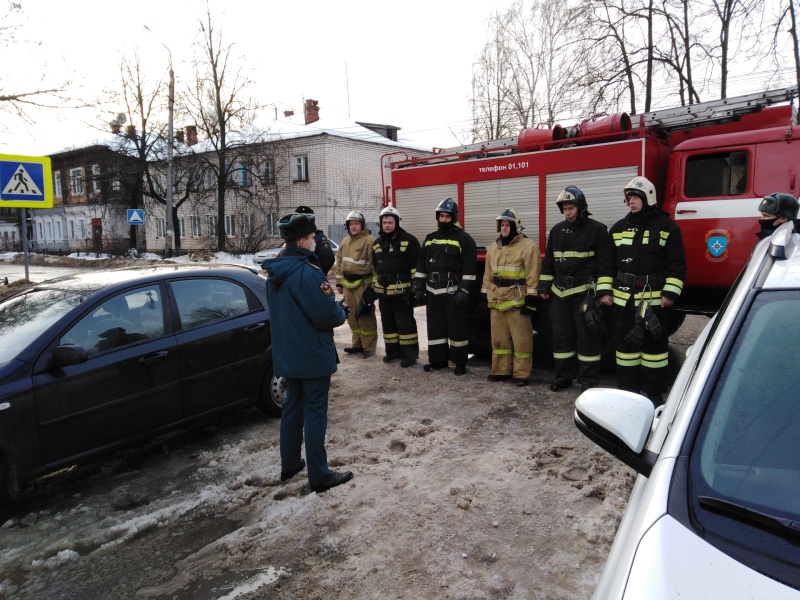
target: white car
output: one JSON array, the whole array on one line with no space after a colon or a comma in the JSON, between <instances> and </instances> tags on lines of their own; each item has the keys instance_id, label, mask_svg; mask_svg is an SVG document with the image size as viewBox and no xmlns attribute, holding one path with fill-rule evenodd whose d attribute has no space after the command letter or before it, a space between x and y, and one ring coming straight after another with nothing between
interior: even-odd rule
<instances>
[{"instance_id":1,"label":"white car","mask_svg":"<svg viewBox=\"0 0 800 600\"><path fill-rule=\"evenodd\" d=\"M792 233L792 223L785 223L769 238L760 242L720 310L702 332L689 352L665 405L655 411L651 402L638 394L608 389L589 389L576 400L575 422L582 432L639 473L595 593L594 599L649 599L699 598L800 600L800 313L800 234Z\"/></svg>"},{"instance_id":2,"label":"white car","mask_svg":"<svg viewBox=\"0 0 800 600\"><path fill-rule=\"evenodd\" d=\"M284 246L282 246L275 248L271 248L259 251L253 255L253 264L260 268L264 260L273 259L280 253ZM338 249L338 244L328 238L328 242L331 249L335 254Z\"/></svg>"}]
</instances>

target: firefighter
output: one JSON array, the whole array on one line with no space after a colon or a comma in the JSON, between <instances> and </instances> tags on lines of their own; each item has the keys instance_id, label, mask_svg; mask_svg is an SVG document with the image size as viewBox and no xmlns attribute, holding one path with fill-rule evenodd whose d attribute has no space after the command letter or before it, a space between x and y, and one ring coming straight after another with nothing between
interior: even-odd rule
<instances>
[{"instance_id":1,"label":"firefighter","mask_svg":"<svg viewBox=\"0 0 800 600\"><path fill-rule=\"evenodd\" d=\"M344 303L349 307L353 308L357 306L365 289L371 287L373 270L372 261L372 249L375 239L365 227L365 219L361 212L354 210L347 215L345 223L347 234L342 241L336 254L335 270L337 291L344 296ZM348 315L347 321L352 333L352 344L343 350L349 354L358 354L367 359L374 355L377 343L377 321L373 311L367 311L357 317L352 309Z\"/></svg>"},{"instance_id":2,"label":"firefighter","mask_svg":"<svg viewBox=\"0 0 800 600\"><path fill-rule=\"evenodd\" d=\"M315 234L315 240L316 244L313 257L313 263L317 266L327 275L335 262L335 256L328 242L328 239L322 230L318 229ZM309 214L313 215L314 211L309 207L304 205L299 205L295 212L299 214Z\"/></svg>"},{"instance_id":3,"label":"firefighter","mask_svg":"<svg viewBox=\"0 0 800 600\"><path fill-rule=\"evenodd\" d=\"M624 188L625 203L630 207L630 212L610 228L611 244L601 263L597 292L603 305L614 306L614 336L617 384L618 388L644 394L657 406L662 404L666 384L665 377L668 364L668 331L670 309L680 297L686 274L686 259L680 229L656 204L656 192L652 182L640 176L632 179Z\"/></svg>"},{"instance_id":4,"label":"firefighter","mask_svg":"<svg viewBox=\"0 0 800 600\"><path fill-rule=\"evenodd\" d=\"M541 259L538 246L523 234L521 222L515 209L507 208L496 219L496 229L500 235L487 252L481 294L486 294L486 304L490 311L492 354L492 367L488 380L494 382L511 379L518 386L528 386L532 367L533 331L531 317L535 309L537 290L541 268Z\"/></svg>"},{"instance_id":5,"label":"firefighter","mask_svg":"<svg viewBox=\"0 0 800 600\"><path fill-rule=\"evenodd\" d=\"M784 193L773 193L763 198L758 208L761 214L759 221L760 225L760 231L756 233L757 238L760 240L770 236L778 226L787 221L795 221L795 232L799 229L796 221L798 214L798 200L790 194Z\"/></svg>"},{"instance_id":6,"label":"firefighter","mask_svg":"<svg viewBox=\"0 0 800 600\"><path fill-rule=\"evenodd\" d=\"M379 215L381 230L372 248L372 261L375 277L371 288L366 290L356 311L359 315L378 299L381 316L381 321L386 352L383 361L389 363L399 359L401 367L408 368L417 362L419 350L417 326L414 315L414 293L412 289L420 247L418 240L412 235L400 227L401 216L395 207L387 206Z\"/></svg>"},{"instance_id":7,"label":"firefighter","mask_svg":"<svg viewBox=\"0 0 800 600\"><path fill-rule=\"evenodd\" d=\"M551 323L553 354L556 377L550 388L553 392L571 388L574 378L580 383L582 392L599 384L602 340L600 331L604 323L599 321L603 317L598 309L594 316L598 321L586 319L587 298L596 293L599 263L609 244L607 227L590 217L587 201L582 191L574 186L567 186L558 196L556 203L565 220L555 225L549 234L538 291L541 298L547 302L549 319Z\"/></svg>"},{"instance_id":8,"label":"firefighter","mask_svg":"<svg viewBox=\"0 0 800 600\"><path fill-rule=\"evenodd\" d=\"M467 322L470 293L476 284L477 256L476 244L470 235L464 231L458 221L458 204L448 197L439 203L436 209L437 230L427 235L421 248L414 281L415 299L418 305L426 305L429 362L422 367L426 371L446 369L451 361L455 364L454 375L465 375L468 356Z\"/></svg>"}]
</instances>

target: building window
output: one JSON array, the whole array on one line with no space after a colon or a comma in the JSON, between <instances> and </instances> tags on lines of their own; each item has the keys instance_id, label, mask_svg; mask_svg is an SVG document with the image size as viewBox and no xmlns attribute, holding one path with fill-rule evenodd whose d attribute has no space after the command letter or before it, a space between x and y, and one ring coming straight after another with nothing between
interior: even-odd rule
<instances>
[{"instance_id":1,"label":"building window","mask_svg":"<svg viewBox=\"0 0 800 600\"><path fill-rule=\"evenodd\" d=\"M207 215L208 233L209 237L213 237L217 236L218 219L216 215Z\"/></svg>"},{"instance_id":2,"label":"building window","mask_svg":"<svg viewBox=\"0 0 800 600\"><path fill-rule=\"evenodd\" d=\"M78 221L78 232L79 236L83 239L86 238L86 224L84 219L80 218Z\"/></svg>"},{"instance_id":3,"label":"building window","mask_svg":"<svg viewBox=\"0 0 800 600\"><path fill-rule=\"evenodd\" d=\"M62 223L61 219L57 219L54 221L55 233L55 241L59 241L63 239L62 230Z\"/></svg>"},{"instance_id":4,"label":"building window","mask_svg":"<svg viewBox=\"0 0 800 600\"><path fill-rule=\"evenodd\" d=\"M276 183L276 171L275 162L274 158L267 158L262 162L261 169L261 176L263 185L271 185Z\"/></svg>"},{"instance_id":5,"label":"building window","mask_svg":"<svg viewBox=\"0 0 800 600\"><path fill-rule=\"evenodd\" d=\"M298 155L294 156L293 182L305 182L309 181L308 166L308 155L304 154L305 155Z\"/></svg>"},{"instance_id":6,"label":"building window","mask_svg":"<svg viewBox=\"0 0 800 600\"><path fill-rule=\"evenodd\" d=\"M241 214L240 217L242 229L242 237L249 237L252 233L252 214Z\"/></svg>"},{"instance_id":7,"label":"building window","mask_svg":"<svg viewBox=\"0 0 800 600\"><path fill-rule=\"evenodd\" d=\"M53 236L52 221L48 220L46 221L45 222L45 241L51 241L53 238Z\"/></svg>"},{"instance_id":8,"label":"building window","mask_svg":"<svg viewBox=\"0 0 800 600\"><path fill-rule=\"evenodd\" d=\"M201 237L201 229L200 220L198 216L193 215L190 216L191 236L194 237Z\"/></svg>"},{"instance_id":9,"label":"building window","mask_svg":"<svg viewBox=\"0 0 800 600\"><path fill-rule=\"evenodd\" d=\"M74 220L68 220L67 224L67 228L68 234L69 239L75 239L75 224Z\"/></svg>"},{"instance_id":10,"label":"building window","mask_svg":"<svg viewBox=\"0 0 800 600\"><path fill-rule=\"evenodd\" d=\"M204 189L209 190L213 188L215 183L216 175L213 169L208 168L203 171L203 185Z\"/></svg>"},{"instance_id":11,"label":"building window","mask_svg":"<svg viewBox=\"0 0 800 600\"><path fill-rule=\"evenodd\" d=\"M278 225L278 218L277 213L271 212L266 214L266 229L269 235L279 235Z\"/></svg>"},{"instance_id":12,"label":"building window","mask_svg":"<svg viewBox=\"0 0 800 600\"><path fill-rule=\"evenodd\" d=\"M156 238L164 238L166 230L166 220L163 218L156 218Z\"/></svg>"},{"instance_id":13,"label":"building window","mask_svg":"<svg viewBox=\"0 0 800 600\"><path fill-rule=\"evenodd\" d=\"M56 171L53 173L54 181L54 197L62 197L62 192L61 175L60 171Z\"/></svg>"},{"instance_id":14,"label":"building window","mask_svg":"<svg viewBox=\"0 0 800 600\"><path fill-rule=\"evenodd\" d=\"M225 215L224 219L225 221L225 233L227 237L235 237L235 215Z\"/></svg>"},{"instance_id":15,"label":"building window","mask_svg":"<svg viewBox=\"0 0 800 600\"><path fill-rule=\"evenodd\" d=\"M79 167L70 169L70 192L71 196L79 196L83 195L84 191L83 186L83 169Z\"/></svg>"},{"instance_id":16,"label":"building window","mask_svg":"<svg viewBox=\"0 0 800 600\"><path fill-rule=\"evenodd\" d=\"M185 237L184 222L184 218L180 217L179 217L177 221L178 221L178 236L181 238Z\"/></svg>"},{"instance_id":17,"label":"building window","mask_svg":"<svg viewBox=\"0 0 800 600\"><path fill-rule=\"evenodd\" d=\"M118 178L114 178L112 181L112 191L113 191L117 192L121 190L121 183Z\"/></svg>"},{"instance_id":18,"label":"building window","mask_svg":"<svg viewBox=\"0 0 800 600\"><path fill-rule=\"evenodd\" d=\"M95 194L99 194L101 190L100 175L100 167L98 164L94 164L91 166L92 174L92 189Z\"/></svg>"},{"instance_id":19,"label":"building window","mask_svg":"<svg viewBox=\"0 0 800 600\"><path fill-rule=\"evenodd\" d=\"M250 163L249 161L243 161L238 163L237 182L240 186L245 187L250 187L252 184L252 175Z\"/></svg>"},{"instance_id":20,"label":"building window","mask_svg":"<svg viewBox=\"0 0 800 600\"><path fill-rule=\"evenodd\" d=\"M43 225L42 222L38 222L37 225L37 238L39 241L43 241L44 239Z\"/></svg>"}]
</instances>

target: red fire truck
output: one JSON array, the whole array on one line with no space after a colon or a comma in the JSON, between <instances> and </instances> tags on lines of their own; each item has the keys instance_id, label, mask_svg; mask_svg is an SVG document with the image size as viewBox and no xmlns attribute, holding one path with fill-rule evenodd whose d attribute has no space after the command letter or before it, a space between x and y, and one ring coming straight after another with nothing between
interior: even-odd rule
<instances>
[{"instance_id":1,"label":"red fire truck","mask_svg":"<svg viewBox=\"0 0 800 600\"><path fill-rule=\"evenodd\" d=\"M543 253L550 228L563 218L554 200L566 185L575 185L585 193L592 217L610 226L627 213L621 189L636 175L646 176L657 187L659 204L681 227L689 267L681 302L675 307L686 312L713 314L749 256L757 237L760 198L776 191L798 195L800 160L800 126L796 126L793 101L798 89L793 87L643 114L632 118L626 113L594 117L572 127L535 128L523 130L518 136L438 151L428 156L386 155L383 161L384 203L396 206L403 216L403 227L421 240L436 227L434 209L441 200L450 197L458 201L462 225L484 252L496 238L495 217L508 207L517 209L527 236L537 241Z\"/></svg>"}]
</instances>

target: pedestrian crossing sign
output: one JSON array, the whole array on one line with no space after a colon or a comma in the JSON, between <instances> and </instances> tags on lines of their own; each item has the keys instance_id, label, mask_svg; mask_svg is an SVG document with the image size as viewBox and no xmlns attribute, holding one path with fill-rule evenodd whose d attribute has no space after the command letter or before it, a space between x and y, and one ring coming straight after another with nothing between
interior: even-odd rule
<instances>
[{"instance_id":1,"label":"pedestrian crossing sign","mask_svg":"<svg viewBox=\"0 0 800 600\"><path fill-rule=\"evenodd\" d=\"M51 162L49 157L36 157L0 154L0 208L8 207L31 208L53 208Z\"/></svg>"}]
</instances>

